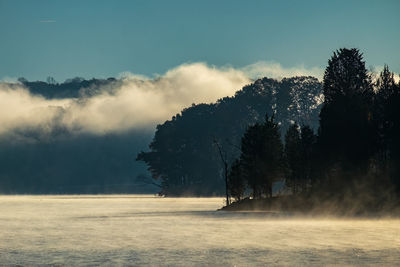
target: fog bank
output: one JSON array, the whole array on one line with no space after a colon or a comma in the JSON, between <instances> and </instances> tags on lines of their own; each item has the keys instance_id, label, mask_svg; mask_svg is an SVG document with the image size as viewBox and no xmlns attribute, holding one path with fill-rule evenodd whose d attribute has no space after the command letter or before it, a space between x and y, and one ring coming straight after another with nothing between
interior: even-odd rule
<instances>
[{"instance_id":1,"label":"fog bank","mask_svg":"<svg viewBox=\"0 0 400 267\"><path fill-rule=\"evenodd\" d=\"M161 123L193 103L211 103L222 97L231 96L245 85L251 83L253 78L265 76L276 78L299 75L313 75L320 78L322 72L315 68L309 70L303 67L285 69L279 63L269 62L259 62L242 68L224 67L211 66L204 63L197 63L183 64L170 70L163 74L150 77L128 73L123 73L117 83L98 88L93 88L96 93L92 95L83 95L79 98L47 99L41 96L31 94L29 89L18 83L0 83L0 136L14 135L22 132L31 131L40 131L44 136L50 135L57 131L65 131L76 134L85 133L100 135L110 133L116 133L134 129L152 129L156 124Z\"/></svg>"}]
</instances>

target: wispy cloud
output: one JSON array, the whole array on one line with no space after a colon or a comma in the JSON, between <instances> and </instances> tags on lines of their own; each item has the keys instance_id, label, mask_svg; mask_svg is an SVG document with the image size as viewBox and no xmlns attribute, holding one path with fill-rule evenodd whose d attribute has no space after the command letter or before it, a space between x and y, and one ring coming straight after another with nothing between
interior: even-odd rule
<instances>
[{"instance_id":1,"label":"wispy cloud","mask_svg":"<svg viewBox=\"0 0 400 267\"><path fill-rule=\"evenodd\" d=\"M321 80L322 79L324 70L318 67L308 68L303 65L292 67L287 68L283 67L280 63L272 61L260 61L253 64L246 66L241 69L248 77L255 78L263 77L265 76L270 78L281 79L285 77L302 76L313 76Z\"/></svg>"},{"instance_id":2,"label":"wispy cloud","mask_svg":"<svg viewBox=\"0 0 400 267\"><path fill-rule=\"evenodd\" d=\"M57 21L55 20L48 19L46 20L41 20L38 22L43 23L54 23Z\"/></svg>"}]
</instances>

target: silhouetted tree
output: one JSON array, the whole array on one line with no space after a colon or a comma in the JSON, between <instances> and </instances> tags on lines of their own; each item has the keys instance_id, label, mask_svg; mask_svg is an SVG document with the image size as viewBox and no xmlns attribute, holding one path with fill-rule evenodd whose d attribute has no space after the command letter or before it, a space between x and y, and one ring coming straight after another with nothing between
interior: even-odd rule
<instances>
[{"instance_id":1,"label":"silhouetted tree","mask_svg":"<svg viewBox=\"0 0 400 267\"><path fill-rule=\"evenodd\" d=\"M396 101L399 93L398 94L397 86L394 79L394 75L389 69L387 65L385 65L383 70L380 74L376 82L376 88L377 92L375 100L374 120L376 124L377 130L378 145L378 149L380 156L380 161L385 161L388 159L390 151L389 149L393 141L392 138L396 137L392 135L395 124L397 114L396 113L397 105Z\"/></svg>"},{"instance_id":2,"label":"silhouetted tree","mask_svg":"<svg viewBox=\"0 0 400 267\"><path fill-rule=\"evenodd\" d=\"M216 140L214 140L214 144L217 146L218 152L220 156L221 161L223 165L223 169L225 185L226 202L226 206L230 204L229 193L229 188L228 171L228 161L226 151L224 150L223 149L220 143Z\"/></svg>"},{"instance_id":3,"label":"silhouetted tree","mask_svg":"<svg viewBox=\"0 0 400 267\"><path fill-rule=\"evenodd\" d=\"M293 194L297 193L300 182L302 158L301 152L301 143L299 127L297 124L292 124L286 132L285 139L284 153L286 165L286 185L291 188Z\"/></svg>"},{"instance_id":4,"label":"silhouetted tree","mask_svg":"<svg viewBox=\"0 0 400 267\"><path fill-rule=\"evenodd\" d=\"M389 69L388 65L385 65L376 82L376 88L377 92L375 102L375 108L374 113L375 125L377 129L378 147L378 158L379 166L382 171L381 176L389 176L400 192L400 168L398 167L400 163L400 143L399 139L400 133L400 90L399 85L395 83L394 74Z\"/></svg>"},{"instance_id":5,"label":"silhouetted tree","mask_svg":"<svg viewBox=\"0 0 400 267\"><path fill-rule=\"evenodd\" d=\"M241 164L239 160L235 160L235 162L233 163L229 172L228 179L228 183L229 195L235 199L236 201L240 201L243 197L244 193L246 189L246 185L241 168L242 168Z\"/></svg>"},{"instance_id":6,"label":"silhouetted tree","mask_svg":"<svg viewBox=\"0 0 400 267\"><path fill-rule=\"evenodd\" d=\"M276 93L276 120L280 122L282 133L285 133L294 121L301 124L306 124L317 130L319 125L318 116L319 116L322 99L322 85L316 78L301 76L302 77L283 78L279 88Z\"/></svg>"},{"instance_id":7,"label":"silhouetted tree","mask_svg":"<svg viewBox=\"0 0 400 267\"><path fill-rule=\"evenodd\" d=\"M314 185L317 173L318 161L316 151L316 143L317 137L314 133L312 129L307 124L301 128L301 133L300 152L301 150L300 178L303 191L307 185L307 184Z\"/></svg>"},{"instance_id":8,"label":"silhouetted tree","mask_svg":"<svg viewBox=\"0 0 400 267\"><path fill-rule=\"evenodd\" d=\"M241 149L241 155L240 159L242 163L243 170L243 174L249 186L253 190L252 194L254 198L260 198L263 194L272 197L272 183L282 177L283 153L283 146L280 136L278 124L274 122L273 116L270 120L266 114L266 121L262 124L257 123L254 125L249 127L242 138Z\"/></svg>"},{"instance_id":9,"label":"silhouetted tree","mask_svg":"<svg viewBox=\"0 0 400 267\"><path fill-rule=\"evenodd\" d=\"M330 60L324 74L323 86L324 94L324 103L320 115L319 143L322 154L326 160L325 162L328 173L332 170L336 172L339 170L361 173L365 173L367 169L369 160L373 152L373 125L371 120L372 114L371 110L373 95L373 90L370 77L365 67L365 63L362 55L358 49L349 49L343 48L335 52ZM336 175L337 178L351 179L357 175L342 175Z\"/></svg>"},{"instance_id":10,"label":"silhouetted tree","mask_svg":"<svg viewBox=\"0 0 400 267\"><path fill-rule=\"evenodd\" d=\"M57 84L56 80L52 77L50 76L48 76L46 80L47 83L51 85L53 85Z\"/></svg>"}]
</instances>

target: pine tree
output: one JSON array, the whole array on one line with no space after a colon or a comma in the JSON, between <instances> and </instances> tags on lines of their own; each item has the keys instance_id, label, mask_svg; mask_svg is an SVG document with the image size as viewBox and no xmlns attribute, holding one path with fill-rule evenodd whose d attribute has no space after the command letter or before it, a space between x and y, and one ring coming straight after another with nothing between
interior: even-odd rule
<instances>
[{"instance_id":1,"label":"pine tree","mask_svg":"<svg viewBox=\"0 0 400 267\"><path fill-rule=\"evenodd\" d=\"M378 141L378 151L379 157L381 161L381 165L384 165L389 156L391 144L393 143L393 130L395 126L397 105L396 101L398 97L398 92L396 84L394 79L394 75L389 69L387 65L385 65L383 70L380 74L376 82L376 88L377 92L374 105L374 121L375 123Z\"/></svg>"},{"instance_id":2,"label":"pine tree","mask_svg":"<svg viewBox=\"0 0 400 267\"><path fill-rule=\"evenodd\" d=\"M316 174L316 166L318 165L316 157L316 140L317 138L310 126L305 125L301 129L301 140L300 144L301 154L301 174L300 176L302 188L304 190L308 184L313 185L315 184Z\"/></svg>"},{"instance_id":3,"label":"pine tree","mask_svg":"<svg viewBox=\"0 0 400 267\"><path fill-rule=\"evenodd\" d=\"M301 165L302 161L301 154L301 143L299 127L297 124L292 124L289 128L286 133L285 138L285 142L284 153L286 165L286 182L287 186L291 188L293 194L297 194L301 178Z\"/></svg>"},{"instance_id":4,"label":"pine tree","mask_svg":"<svg viewBox=\"0 0 400 267\"><path fill-rule=\"evenodd\" d=\"M264 195L272 197L272 183L282 176L282 170L283 146L280 137L278 124L274 122L273 116L270 120L266 115L266 121L262 124L256 124L248 128L242 139L241 148L241 160L243 168L243 174L250 188L252 189L254 198L259 198Z\"/></svg>"},{"instance_id":5,"label":"pine tree","mask_svg":"<svg viewBox=\"0 0 400 267\"><path fill-rule=\"evenodd\" d=\"M371 83L371 79L365 67L365 63L362 55L358 49L348 49L344 48L335 52L329 62L325 71L323 83L324 97L324 103L320 115L319 143L321 151L327 162L327 166L335 166L336 170L341 169L347 171L365 172L367 169L369 157L371 157L373 145L373 130L371 106L373 97L373 89Z\"/></svg>"},{"instance_id":6,"label":"pine tree","mask_svg":"<svg viewBox=\"0 0 400 267\"><path fill-rule=\"evenodd\" d=\"M389 69L389 68L386 64L377 81L376 84L377 93L375 103L375 112L374 116L377 129L378 147L378 161L384 175L389 175L389 176L399 192L400 192L400 170L399 166L400 162L400 142L399 138L400 134L400 84L396 84L393 73Z\"/></svg>"}]
</instances>

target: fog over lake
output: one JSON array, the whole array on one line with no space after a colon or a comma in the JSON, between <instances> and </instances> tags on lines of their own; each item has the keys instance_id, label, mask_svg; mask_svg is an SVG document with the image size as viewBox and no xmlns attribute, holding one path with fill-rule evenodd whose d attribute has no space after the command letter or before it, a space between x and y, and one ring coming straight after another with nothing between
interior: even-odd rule
<instances>
[{"instance_id":1,"label":"fog over lake","mask_svg":"<svg viewBox=\"0 0 400 267\"><path fill-rule=\"evenodd\" d=\"M277 215L265 213L247 213L215 211L223 205L223 198L161 198L148 195L83 195L81 196L0 196L0 265L21 265L25 266L46 265L102 265L106 266L137 265L201 266L208 265L218 266L293 265L317 266L324 265L393 266L400 262L400 219L365 219L311 218Z\"/></svg>"}]
</instances>

